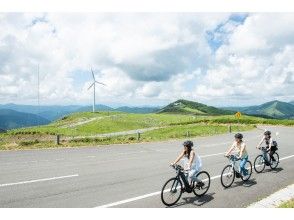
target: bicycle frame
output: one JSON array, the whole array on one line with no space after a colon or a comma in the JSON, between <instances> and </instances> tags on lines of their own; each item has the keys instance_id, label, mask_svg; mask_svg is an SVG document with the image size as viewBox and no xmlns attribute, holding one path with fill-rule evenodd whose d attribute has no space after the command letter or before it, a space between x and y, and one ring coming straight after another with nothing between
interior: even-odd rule
<instances>
[{"instance_id":1,"label":"bicycle frame","mask_svg":"<svg viewBox=\"0 0 294 220\"><path fill-rule=\"evenodd\" d=\"M263 158L266 162L269 162L268 158L269 154L269 152L265 147L261 147L260 149L262 153L261 154Z\"/></svg>"},{"instance_id":2,"label":"bicycle frame","mask_svg":"<svg viewBox=\"0 0 294 220\"><path fill-rule=\"evenodd\" d=\"M230 164L232 167L232 169L233 167L235 171L239 172L239 166L237 166L237 161L241 160L236 158L238 157L234 156L236 155L231 155L230 159L229 157Z\"/></svg>"},{"instance_id":3,"label":"bicycle frame","mask_svg":"<svg viewBox=\"0 0 294 220\"><path fill-rule=\"evenodd\" d=\"M177 170L177 174L176 178L183 183L184 183L185 189L186 192L190 193L194 190L190 187L190 185L187 178L186 177L186 176L182 169L178 168L173 168ZM174 186L175 185L172 185L172 189ZM176 185L175 187L177 188L178 186ZM177 183L178 185L178 182Z\"/></svg>"}]
</instances>

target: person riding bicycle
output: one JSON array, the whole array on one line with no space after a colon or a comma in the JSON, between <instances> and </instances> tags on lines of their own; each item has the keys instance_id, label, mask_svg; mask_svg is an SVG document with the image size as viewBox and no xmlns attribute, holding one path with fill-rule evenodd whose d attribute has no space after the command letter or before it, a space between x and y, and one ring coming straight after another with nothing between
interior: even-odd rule
<instances>
[{"instance_id":1,"label":"person riding bicycle","mask_svg":"<svg viewBox=\"0 0 294 220\"><path fill-rule=\"evenodd\" d=\"M184 167L188 172L188 180L192 185L193 180L197 182L196 186L199 186L203 184L202 182L197 180L196 176L200 171L202 167L202 163L200 158L195 152L192 148L194 144L193 143L193 142L188 140L183 143L184 148L177 158L173 163L171 163L172 166L176 164L182 159L184 159Z\"/></svg>"},{"instance_id":2,"label":"person riding bicycle","mask_svg":"<svg viewBox=\"0 0 294 220\"><path fill-rule=\"evenodd\" d=\"M277 149L277 145L276 141L273 140L271 136L271 132L268 130L264 132L264 136L263 137L259 143L256 148L257 148L258 150L264 141L266 145L266 149L267 150L263 151L263 155L266 161L266 165L269 165L269 161L267 156L267 152L269 152L269 155L272 160L272 161L276 161L273 155L276 151Z\"/></svg>"},{"instance_id":3,"label":"person riding bicycle","mask_svg":"<svg viewBox=\"0 0 294 220\"><path fill-rule=\"evenodd\" d=\"M240 165L240 174L244 176L248 175L248 171L245 169L245 165L248 160L248 154L246 149L246 145L243 140L243 135L240 133L238 133L234 135L235 139L235 140L232 145L229 149L225 156L229 156L233 150L237 150L239 154L240 155L236 158L241 160Z\"/></svg>"}]
</instances>

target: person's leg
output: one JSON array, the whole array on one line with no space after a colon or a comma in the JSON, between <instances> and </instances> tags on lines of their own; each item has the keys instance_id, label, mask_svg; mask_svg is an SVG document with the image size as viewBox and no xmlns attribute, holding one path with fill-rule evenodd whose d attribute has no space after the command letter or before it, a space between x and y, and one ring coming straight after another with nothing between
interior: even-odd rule
<instances>
[{"instance_id":1,"label":"person's leg","mask_svg":"<svg viewBox=\"0 0 294 220\"><path fill-rule=\"evenodd\" d=\"M188 180L190 184L194 181L196 181L196 176L198 172L196 169L193 169L189 171Z\"/></svg>"},{"instance_id":2,"label":"person's leg","mask_svg":"<svg viewBox=\"0 0 294 220\"><path fill-rule=\"evenodd\" d=\"M240 173L243 175L247 175L246 171L245 170L245 165L248 159L248 156L246 157L242 159L241 158L240 167Z\"/></svg>"},{"instance_id":3,"label":"person's leg","mask_svg":"<svg viewBox=\"0 0 294 220\"><path fill-rule=\"evenodd\" d=\"M271 159L271 160L275 162L276 161L274 157L273 156L274 152L275 154L275 150L271 150L269 154Z\"/></svg>"},{"instance_id":4,"label":"person's leg","mask_svg":"<svg viewBox=\"0 0 294 220\"><path fill-rule=\"evenodd\" d=\"M262 153L266 163L267 161L268 163L267 151L265 150L261 151L264 153Z\"/></svg>"}]
</instances>

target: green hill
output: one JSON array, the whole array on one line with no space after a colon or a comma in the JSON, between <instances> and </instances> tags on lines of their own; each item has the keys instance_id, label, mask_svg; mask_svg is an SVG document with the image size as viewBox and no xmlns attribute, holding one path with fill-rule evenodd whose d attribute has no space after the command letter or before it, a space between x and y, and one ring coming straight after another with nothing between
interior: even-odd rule
<instances>
[{"instance_id":1,"label":"green hill","mask_svg":"<svg viewBox=\"0 0 294 220\"><path fill-rule=\"evenodd\" d=\"M157 112L160 113L166 113L185 114L204 115L227 115L234 114L234 111L221 109L206 105L201 103L191 101L180 99L164 107Z\"/></svg>"},{"instance_id":2,"label":"green hill","mask_svg":"<svg viewBox=\"0 0 294 220\"><path fill-rule=\"evenodd\" d=\"M25 127L37 125L42 125L50 123L48 122L50 121L37 115L26 113L16 111L8 109L0 109L0 128L5 130L10 129Z\"/></svg>"},{"instance_id":3,"label":"green hill","mask_svg":"<svg viewBox=\"0 0 294 220\"><path fill-rule=\"evenodd\" d=\"M294 105L290 104L286 102L282 102L277 100L273 100L275 101L268 102L261 105L255 106L243 107L237 108L239 107L233 107L229 108L229 106L227 109L240 111L244 113L249 115L260 116L264 116L274 118L284 119L288 118L289 119L294 118Z\"/></svg>"}]
</instances>

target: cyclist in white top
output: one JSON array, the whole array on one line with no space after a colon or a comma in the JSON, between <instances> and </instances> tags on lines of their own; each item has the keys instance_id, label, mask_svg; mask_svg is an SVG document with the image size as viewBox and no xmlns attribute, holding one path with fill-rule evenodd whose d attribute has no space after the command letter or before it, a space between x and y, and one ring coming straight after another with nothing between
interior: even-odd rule
<instances>
[{"instance_id":1,"label":"cyclist in white top","mask_svg":"<svg viewBox=\"0 0 294 220\"><path fill-rule=\"evenodd\" d=\"M231 154L233 150L237 150L239 154L237 157L237 158L241 160L240 165L240 174L242 174L244 176L248 175L248 171L245 169L245 165L248 160L248 154L246 150L246 145L243 140L243 136L241 133L237 133L236 135L235 133L235 140L234 142L228 151L225 155L227 156Z\"/></svg>"},{"instance_id":2,"label":"cyclist in white top","mask_svg":"<svg viewBox=\"0 0 294 220\"><path fill-rule=\"evenodd\" d=\"M195 152L192 148L193 146L193 142L191 141L185 141L183 144L184 148L183 150L177 158L171 165L174 165L182 159L184 159L184 166L185 170L189 171L188 175L188 179L189 183L192 183L193 180L197 182L198 185L198 181L196 177L196 176L200 171L202 167L202 163L200 158Z\"/></svg>"}]
</instances>

